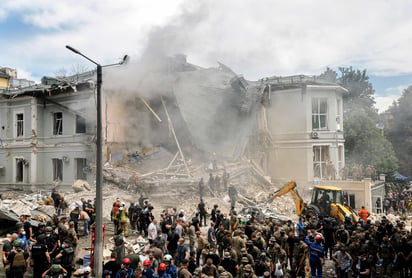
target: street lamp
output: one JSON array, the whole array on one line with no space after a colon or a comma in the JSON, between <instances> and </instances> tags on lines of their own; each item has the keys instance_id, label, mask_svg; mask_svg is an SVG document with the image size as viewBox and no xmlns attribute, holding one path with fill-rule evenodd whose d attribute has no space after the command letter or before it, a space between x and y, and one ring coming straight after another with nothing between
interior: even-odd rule
<instances>
[{"instance_id":1,"label":"street lamp","mask_svg":"<svg viewBox=\"0 0 412 278\"><path fill-rule=\"evenodd\" d=\"M75 53L85 58L97 66L97 92L96 109L97 115L96 119L97 123L96 134L96 205L95 230L94 253L94 277L102 277L103 261L103 196L102 192L103 186L102 163L102 122L101 99L102 73L102 68L105 67L124 64L128 58L127 54L124 56L122 61L118 63L102 66L98 63L83 54L78 50L66 44L66 48Z\"/></svg>"}]
</instances>

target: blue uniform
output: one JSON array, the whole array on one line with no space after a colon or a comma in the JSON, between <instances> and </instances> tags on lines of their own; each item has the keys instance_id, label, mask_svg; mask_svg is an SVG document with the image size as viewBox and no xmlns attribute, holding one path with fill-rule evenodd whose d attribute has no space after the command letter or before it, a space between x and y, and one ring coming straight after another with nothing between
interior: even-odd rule
<instances>
[{"instance_id":1,"label":"blue uniform","mask_svg":"<svg viewBox=\"0 0 412 278\"><path fill-rule=\"evenodd\" d=\"M169 264L168 266L167 264L166 273L170 275L171 278L177 278L177 271L176 267L172 266L174 265Z\"/></svg>"},{"instance_id":2,"label":"blue uniform","mask_svg":"<svg viewBox=\"0 0 412 278\"><path fill-rule=\"evenodd\" d=\"M134 270L130 268L126 269L127 268L121 268L116 274L116 278L133 278L134 274Z\"/></svg>"},{"instance_id":3,"label":"blue uniform","mask_svg":"<svg viewBox=\"0 0 412 278\"><path fill-rule=\"evenodd\" d=\"M324 248L322 245L315 242L311 242L306 237L305 242L309 248L309 259L311 270L311 276L321 278L322 276L322 263L321 259L325 258L324 257Z\"/></svg>"}]
</instances>

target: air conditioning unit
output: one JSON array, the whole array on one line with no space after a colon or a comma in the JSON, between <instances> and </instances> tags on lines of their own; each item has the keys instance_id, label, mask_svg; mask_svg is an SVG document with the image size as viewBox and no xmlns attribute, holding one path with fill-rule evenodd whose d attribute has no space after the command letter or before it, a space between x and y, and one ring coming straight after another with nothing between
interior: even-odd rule
<instances>
[{"instance_id":1,"label":"air conditioning unit","mask_svg":"<svg viewBox=\"0 0 412 278\"><path fill-rule=\"evenodd\" d=\"M319 137L319 136L318 132L315 131L311 133L311 138L314 139L318 139Z\"/></svg>"},{"instance_id":2,"label":"air conditioning unit","mask_svg":"<svg viewBox=\"0 0 412 278\"><path fill-rule=\"evenodd\" d=\"M62 158L63 162L67 162L66 163L70 161L70 158L66 155L62 156Z\"/></svg>"}]
</instances>

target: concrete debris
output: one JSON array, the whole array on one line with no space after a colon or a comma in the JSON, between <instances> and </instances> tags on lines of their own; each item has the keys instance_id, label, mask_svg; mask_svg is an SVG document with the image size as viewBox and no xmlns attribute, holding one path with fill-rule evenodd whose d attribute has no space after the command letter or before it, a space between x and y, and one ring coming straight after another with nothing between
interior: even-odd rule
<instances>
[{"instance_id":1,"label":"concrete debris","mask_svg":"<svg viewBox=\"0 0 412 278\"><path fill-rule=\"evenodd\" d=\"M77 180L73 183L72 188L75 192L87 191L91 191L92 189L90 185L89 185L87 181L83 180Z\"/></svg>"}]
</instances>

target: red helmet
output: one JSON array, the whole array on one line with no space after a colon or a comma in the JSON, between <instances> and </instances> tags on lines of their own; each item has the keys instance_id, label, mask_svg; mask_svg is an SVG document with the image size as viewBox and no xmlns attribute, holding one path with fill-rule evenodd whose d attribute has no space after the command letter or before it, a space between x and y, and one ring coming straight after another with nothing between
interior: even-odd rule
<instances>
[{"instance_id":1,"label":"red helmet","mask_svg":"<svg viewBox=\"0 0 412 278\"><path fill-rule=\"evenodd\" d=\"M143 265L146 266L150 266L151 265L151 261L149 259L145 259L147 260L144 260Z\"/></svg>"},{"instance_id":2,"label":"red helmet","mask_svg":"<svg viewBox=\"0 0 412 278\"><path fill-rule=\"evenodd\" d=\"M315 240L318 242L322 241L322 236L320 235L316 235Z\"/></svg>"},{"instance_id":3,"label":"red helmet","mask_svg":"<svg viewBox=\"0 0 412 278\"><path fill-rule=\"evenodd\" d=\"M131 262L129 258L124 258L122 262L124 264L130 264Z\"/></svg>"},{"instance_id":4,"label":"red helmet","mask_svg":"<svg viewBox=\"0 0 412 278\"><path fill-rule=\"evenodd\" d=\"M159 270L162 271L166 271L166 267L167 268L165 263L161 263L159 266Z\"/></svg>"}]
</instances>

